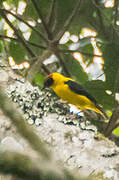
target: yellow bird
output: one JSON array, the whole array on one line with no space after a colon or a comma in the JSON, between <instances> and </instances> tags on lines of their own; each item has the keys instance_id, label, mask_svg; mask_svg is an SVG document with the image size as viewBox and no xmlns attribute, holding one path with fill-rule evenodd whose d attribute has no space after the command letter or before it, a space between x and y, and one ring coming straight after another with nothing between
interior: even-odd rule
<instances>
[{"instance_id":1,"label":"yellow bird","mask_svg":"<svg viewBox=\"0 0 119 180\"><path fill-rule=\"evenodd\" d=\"M61 98L66 101L68 102L66 103L72 104L79 108L79 109L83 111L87 109L90 110L94 111L104 117L105 117L105 114L101 111L103 110L98 109L95 98L88 93L83 87L72 79L64 76L59 73L56 72L51 74L45 79L44 84L44 88L47 87L51 87L56 94Z\"/></svg>"}]
</instances>

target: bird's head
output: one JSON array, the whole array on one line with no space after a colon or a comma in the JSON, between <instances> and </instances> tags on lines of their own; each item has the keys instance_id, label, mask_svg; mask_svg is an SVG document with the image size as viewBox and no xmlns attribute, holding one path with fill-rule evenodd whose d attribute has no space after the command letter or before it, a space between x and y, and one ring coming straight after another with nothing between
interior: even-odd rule
<instances>
[{"instance_id":1,"label":"bird's head","mask_svg":"<svg viewBox=\"0 0 119 180\"><path fill-rule=\"evenodd\" d=\"M44 82L44 88L51 87L51 88L55 86L61 82L63 77L65 77L59 73L55 72L56 73L53 73L47 76Z\"/></svg>"},{"instance_id":2,"label":"bird's head","mask_svg":"<svg viewBox=\"0 0 119 180\"><path fill-rule=\"evenodd\" d=\"M53 78L53 74L51 74L47 76L44 82L44 88L46 88L52 86L54 82Z\"/></svg>"}]
</instances>

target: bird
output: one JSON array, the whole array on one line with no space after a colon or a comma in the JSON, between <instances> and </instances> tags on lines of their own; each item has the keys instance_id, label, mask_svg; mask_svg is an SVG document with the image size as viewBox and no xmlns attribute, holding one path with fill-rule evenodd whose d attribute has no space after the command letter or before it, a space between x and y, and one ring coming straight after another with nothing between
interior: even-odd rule
<instances>
[{"instance_id":1,"label":"bird","mask_svg":"<svg viewBox=\"0 0 119 180\"><path fill-rule=\"evenodd\" d=\"M53 90L56 94L58 96L65 101L70 104L72 104L74 105L82 111L89 110L93 111L99 114L104 118L106 117L105 113L102 110L97 104L97 103L96 99L85 90L83 86L76 82L76 81L57 72L55 72L53 73L48 75L44 81L44 87L42 88L49 88L53 89Z\"/></svg>"}]
</instances>

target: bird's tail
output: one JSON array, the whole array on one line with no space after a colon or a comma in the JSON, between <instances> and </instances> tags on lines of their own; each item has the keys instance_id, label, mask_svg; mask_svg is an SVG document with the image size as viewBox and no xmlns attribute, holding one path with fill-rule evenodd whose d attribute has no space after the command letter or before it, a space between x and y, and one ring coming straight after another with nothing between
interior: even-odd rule
<instances>
[{"instance_id":1,"label":"bird's tail","mask_svg":"<svg viewBox=\"0 0 119 180\"><path fill-rule=\"evenodd\" d=\"M109 118L108 117L107 115L98 104L96 107L88 107L87 109L91 110L99 114L105 119Z\"/></svg>"}]
</instances>

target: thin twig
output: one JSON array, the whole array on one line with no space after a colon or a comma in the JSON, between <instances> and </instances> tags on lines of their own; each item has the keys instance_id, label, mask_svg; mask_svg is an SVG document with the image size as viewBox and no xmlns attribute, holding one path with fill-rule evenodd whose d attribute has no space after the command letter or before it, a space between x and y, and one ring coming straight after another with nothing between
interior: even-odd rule
<instances>
[{"instance_id":1,"label":"thin twig","mask_svg":"<svg viewBox=\"0 0 119 180\"><path fill-rule=\"evenodd\" d=\"M14 26L13 25L9 20L3 11L0 10L0 13L5 20L8 24L14 31L15 35L17 36L19 40L23 45L32 57L35 57L35 55L33 51L29 48L25 41L23 37L20 36L18 31L16 27Z\"/></svg>"},{"instance_id":2,"label":"thin twig","mask_svg":"<svg viewBox=\"0 0 119 180\"><path fill-rule=\"evenodd\" d=\"M52 36L47 25L43 16L42 15L40 8L39 8L37 3L39 2L36 3L35 0L31 0L39 16L39 17L41 20L45 30L48 36L48 39L52 39Z\"/></svg>"},{"instance_id":3,"label":"thin twig","mask_svg":"<svg viewBox=\"0 0 119 180\"><path fill-rule=\"evenodd\" d=\"M105 74L104 72L102 73L95 78L97 79L101 77L101 76Z\"/></svg>"},{"instance_id":4,"label":"thin twig","mask_svg":"<svg viewBox=\"0 0 119 180\"><path fill-rule=\"evenodd\" d=\"M72 53L79 52L84 55L94 57L103 57L100 55L98 55L85 52L78 50L71 50L61 49L57 49L61 52L66 53Z\"/></svg>"},{"instance_id":5,"label":"thin twig","mask_svg":"<svg viewBox=\"0 0 119 180\"><path fill-rule=\"evenodd\" d=\"M92 0L93 5L96 7L97 13L99 20L100 26L99 27L101 32L106 36L107 36L107 32L105 30L105 26L103 21L104 17L101 10L100 9L100 8L95 0Z\"/></svg>"},{"instance_id":6,"label":"thin twig","mask_svg":"<svg viewBox=\"0 0 119 180\"><path fill-rule=\"evenodd\" d=\"M96 7L98 14L99 18L101 20L102 27L99 27L102 28L103 27L104 32L103 31L102 32L107 37L107 32L105 31L105 27L103 21L104 17L109 23L113 27L113 31L117 32L117 31L112 21L111 22L108 16L105 15L104 12L102 11L102 8L99 7L95 0L92 0L92 2L94 5ZM108 37L112 37L112 34L111 35L108 35ZM118 0L117 0L118 1ZM102 19L102 20L101 19Z\"/></svg>"},{"instance_id":7,"label":"thin twig","mask_svg":"<svg viewBox=\"0 0 119 180\"><path fill-rule=\"evenodd\" d=\"M44 53L40 56L39 57L37 60L37 61L34 62L34 65L33 63L29 71L28 72L27 77L28 81L32 82L32 81L34 78L35 74L39 72L41 68L42 67L48 75L49 74L51 73L49 69L47 69L47 67L43 64L44 60L49 58L50 57L52 53L49 51L45 52L44 50Z\"/></svg>"},{"instance_id":8,"label":"thin twig","mask_svg":"<svg viewBox=\"0 0 119 180\"><path fill-rule=\"evenodd\" d=\"M57 0L52 0L50 12L49 10L49 14L47 18L47 25L50 25L53 17L54 16L54 12L56 1Z\"/></svg>"},{"instance_id":9,"label":"thin twig","mask_svg":"<svg viewBox=\"0 0 119 180\"><path fill-rule=\"evenodd\" d=\"M54 52L54 53L57 57L58 58L61 65L62 65L63 69L67 76L71 77L71 75L67 68L66 64L65 64L63 59L62 54L60 54L59 50L56 49Z\"/></svg>"},{"instance_id":10,"label":"thin twig","mask_svg":"<svg viewBox=\"0 0 119 180\"><path fill-rule=\"evenodd\" d=\"M72 11L72 12L69 16L65 22L63 26L59 32L56 36L54 40L55 42L59 42L59 41L65 32L68 28L75 16L77 12L78 10L79 12L80 4L81 4L81 0L78 0L73 10Z\"/></svg>"},{"instance_id":11,"label":"thin twig","mask_svg":"<svg viewBox=\"0 0 119 180\"><path fill-rule=\"evenodd\" d=\"M48 48L31 42L29 41L24 40L26 43L36 47L39 48L46 50ZM1 38L5 39L4 38L10 39L15 41L19 41L19 39L17 38L9 37L5 35L0 35L0 39ZM41 62L41 66L40 66L47 74L51 74L50 73L47 67ZM31 64L32 66L34 62L38 59L38 56L34 56L33 55L32 60L34 59L35 61L31 62ZM20 40L20 42L21 42L21 41Z\"/></svg>"},{"instance_id":12,"label":"thin twig","mask_svg":"<svg viewBox=\"0 0 119 180\"><path fill-rule=\"evenodd\" d=\"M38 34L41 38L47 42L47 38L40 32L35 28L29 24L29 23L19 16L15 14L10 11L5 9L0 9L3 11L10 14L20 21L27 25L29 27Z\"/></svg>"},{"instance_id":13,"label":"thin twig","mask_svg":"<svg viewBox=\"0 0 119 180\"><path fill-rule=\"evenodd\" d=\"M41 49L46 49L48 47L42 46L40 45L26 40L24 40L26 43ZM17 38L9 37L5 35L1 35L0 33L0 39L8 39L16 41L19 41L19 39ZM20 41L20 42L21 42L22 41Z\"/></svg>"}]
</instances>

